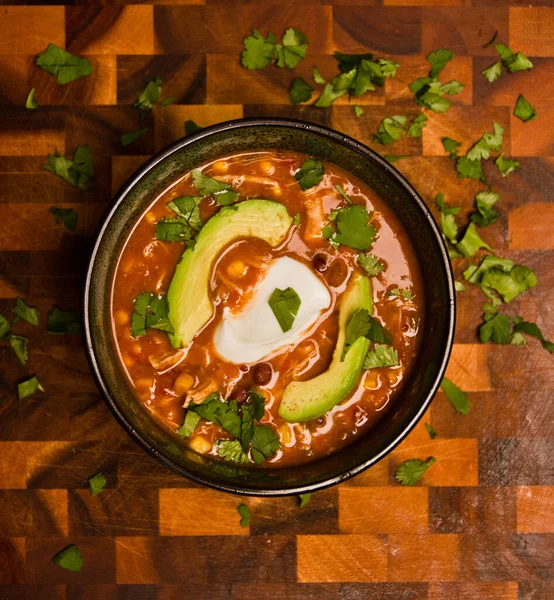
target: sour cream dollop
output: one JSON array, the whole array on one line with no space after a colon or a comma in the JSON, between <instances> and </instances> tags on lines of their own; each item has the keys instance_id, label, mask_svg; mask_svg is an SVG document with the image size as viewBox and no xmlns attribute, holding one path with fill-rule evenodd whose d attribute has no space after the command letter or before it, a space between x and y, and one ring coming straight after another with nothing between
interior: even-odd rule
<instances>
[{"instance_id":1,"label":"sour cream dollop","mask_svg":"<svg viewBox=\"0 0 554 600\"><path fill-rule=\"evenodd\" d=\"M330 306L331 296L328 289L309 267L301 262L285 256L276 259L271 262L252 300L239 313L232 313L228 308L224 308L222 320L214 333L214 343L216 352L227 361L235 364L254 363L274 353L285 346L293 345L298 342L316 321L324 310ZM268 302L270 297L276 288L283 290L291 286L299 296L301 303L292 327L289 331L283 332Z\"/></svg>"}]
</instances>

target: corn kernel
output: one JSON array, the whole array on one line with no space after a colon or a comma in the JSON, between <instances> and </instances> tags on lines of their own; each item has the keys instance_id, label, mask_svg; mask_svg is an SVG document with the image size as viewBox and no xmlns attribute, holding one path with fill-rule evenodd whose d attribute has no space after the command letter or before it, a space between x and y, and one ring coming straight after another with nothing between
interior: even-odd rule
<instances>
[{"instance_id":1,"label":"corn kernel","mask_svg":"<svg viewBox=\"0 0 554 600\"><path fill-rule=\"evenodd\" d=\"M233 278L238 278L243 277L246 273L247 269L247 265L241 260L235 260L229 264L226 270L228 275Z\"/></svg>"},{"instance_id":2,"label":"corn kernel","mask_svg":"<svg viewBox=\"0 0 554 600\"><path fill-rule=\"evenodd\" d=\"M127 311L121 310L117 310L116 312L115 310L114 318L116 325L123 326L128 324L130 320L130 315Z\"/></svg>"},{"instance_id":3,"label":"corn kernel","mask_svg":"<svg viewBox=\"0 0 554 600\"><path fill-rule=\"evenodd\" d=\"M215 171L220 172L225 172L229 169L229 164L225 161L218 161L214 163L213 168Z\"/></svg>"},{"instance_id":4,"label":"corn kernel","mask_svg":"<svg viewBox=\"0 0 554 600\"><path fill-rule=\"evenodd\" d=\"M156 222L157 221L157 217L156 216L153 212L149 211L145 216L145 219L147 223L152 224Z\"/></svg>"},{"instance_id":5,"label":"corn kernel","mask_svg":"<svg viewBox=\"0 0 554 600\"><path fill-rule=\"evenodd\" d=\"M135 387L140 390L145 390L150 389L153 385L154 381L152 377L142 377L135 380Z\"/></svg>"},{"instance_id":6,"label":"corn kernel","mask_svg":"<svg viewBox=\"0 0 554 600\"><path fill-rule=\"evenodd\" d=\"M174 385L174 389L177 395L182 395L186 393L193 387L194 383L194 378L188 373L184 372L179 375L175 381Z\"/></svg>"},{"instance_id":7,"label":"corn kernel","mask_svg":"<svg viewBox=\"0 0 554 600\"><path fill-rule=\"evenodd\" d=\"M366 371L366 375L364 383L364 388L370 390L375 390L382 386L381 385L379 373L375 370Z\"/></svg>"},{"instance_id":8,"label":"corn kernel","mask_svg":"<svg viewBox=\"0 0 554 600\"><path fill-rule=\"evenodd\" d=\"M131 354L135 356L139 356L142 352L142 348L140 344L139 343L135 343L131 345L130 350Z\"/></svg>"},{"instance_id":9,"label":"corn kernel","mask_svg":"<svg viewBox=\"0 0 554 600\"><path fill-rule=\"evenodd\" d=\"M260 168L263 173L267 175L273 175L275 172L275 167L272 162L268 161L269 160L265 160L260 163Z\"/></svg>"},{"instance_id":10,"label":"corn kernel","mask_svg":"<svg viewBox=\"0 0 554 600\"><path fill-rule=\"evenodd\" d=\"M292 438L292 434L289 425L285 424L284 424L279 427L279 434L283 445L287 445L291 442Z\"/></svg>"},{"instance_id":11,"label":"corn kernel","mask_svg":"<svg viewBox=\"0 0 554 600\"><path fill-rule=\"evenodd\" d=\"M206 454L210 452L212 448L212 444L208 440L202 436L197 435L190 438L189 443L189 447L193 450L197 452L202 454Z\"/></svg>"},{"instance_id":12,"label":"corn kernel","mask_svg":"<svg viewBox=\"0 0 554 600\"><path fill-rule=\"evenodd\" d=\"M135 359L129 355L127 354L122 354L122 358L123 362L128 368L132 368L135 364Z\"/></svg>"}]
</instances>

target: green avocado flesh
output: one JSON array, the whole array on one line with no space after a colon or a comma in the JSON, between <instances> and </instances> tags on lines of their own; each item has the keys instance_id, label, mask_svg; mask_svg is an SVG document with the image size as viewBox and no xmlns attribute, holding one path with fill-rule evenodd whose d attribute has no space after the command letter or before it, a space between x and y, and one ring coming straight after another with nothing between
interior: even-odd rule
<instances>
[{"instance_id":1,"label":"green avocado flesh","mask_svg":"<svg viewBox=\"0 0 554 600\"><path fill-rule=\"evenodd\" d=\"M339 332L337 342L330 366L325 372L309 380L293 382L286 387L280 404L279 415L287 421L292 422L308 421L318 418L345 399L358 383L363 367L364 361L371 342L365 337L358 338L348 351L342 362L341 361L347 326L349 318L356 309L365 308L371 313L372 309L372 287L368 278L364 276L359 276L352 281L344 294L340 305L339 320Z\"/></svg>"},{"instance_id":2,"label":"green avocado flesh","mask_svg":"<svg viewBox=\"0 0 554 600\"><path fill-rule=\"evenodd\" d=\"M257 199L245 201L231 207L225 207L205 224L196 238L195 246L186 250L177 266L167 294L169 309L168 317L176 332L169 337L175 349L189 344L199 330L206 324L213 314L213 307L209 292L209 282L214 262L226 245L238 238L247 237L254 237L264 240L274 248L285 238L293 221L283 204L275 201Z\"/></svg>"}]
</instances>

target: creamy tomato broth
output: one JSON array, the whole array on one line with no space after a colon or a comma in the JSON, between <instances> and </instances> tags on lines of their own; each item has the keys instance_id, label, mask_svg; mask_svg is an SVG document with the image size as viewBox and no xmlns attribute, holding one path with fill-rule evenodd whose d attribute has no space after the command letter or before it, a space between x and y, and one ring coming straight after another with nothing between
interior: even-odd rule
<instances>
[{"instance_id":1,"label":"creamy tomato broth","mask_svg":"<svg viewBox=\"0 0 554 600\"><path fill-rule=\"evenodd\" d=\"M222 207L217 193L202 196L189 173L174 184L152 203L129 234L117 264L112 293L113 331L122 363L138 400L155 418L195 451L245 463L254 454L246 442L242 455L223 453L220 440L234 440L237 436L206 418L193 417L186 432L182 430L188 409L218 398L231 405L238 416L231 420L240 424L242 407L252 406L251 391L263 396L265 407L253 424L270 426L274 437L266 456L257 452L255 461L269 467L299 464L327 455L346 445L374 425L401 389L415 360L424 314L424 297L417 261L409 240L398 219L373 190L338 167L325 161L321 183L303 190L295 176L308 157L293 152L259 151L225 157L200 167L203 174L229 185L240 196L223 199L239 207L247 199L265 199L280 203L293 219L282 240L273 246L257 233L273 226L271 217L227 242L207 266L207 282L195 278L184 308L164 299L188 243L156 239L157 224L164 218L179 218L167 203L183 196L196 197L205 233L212 217L222 211L226 219L237 218L242 212ZM329 370L338 340L340 307L348 288L365 276L372 283L372 318L384 328L389 340L368 340L368 352L396 350L398 365L364 368L354 377L353 386L344 397L344 382L327 381L326 388L313 397L328 395L336 404L315 418L295 420L278 414L286 387L297 381L310 381ZM339 214L332 211L353 206L365 208L376 233L370 247L362 251L337 242L337 236L327 239L329 232L338 231ZM302 300L289 332L284 331L268 301L257 297L272 291L263 283L271 277L280 291L289 286ZM195 312L203 286L207 288L209 317L183 348L176 342L174 314ZM150 327L138 332L135 301L145 291L169 304L169 317L161 322L166 331ZM359 254L377 258L384 269L371 276L360 264ZM190 252L206 252L199 232L190 229L198 244ZM223 222L210 236L215 238L230 228ZM294 320L303 318L306 326L300 331L294 329ZM250 328L241 338L241 323ZM294 407L304 399L302 390ZM338 388L334 401L330 389ZM281 261L284 256L296 262ZM359 349L351 344L349 352ZM269 336L274 342L265 345Z\"/></svg>"}]
</instances>

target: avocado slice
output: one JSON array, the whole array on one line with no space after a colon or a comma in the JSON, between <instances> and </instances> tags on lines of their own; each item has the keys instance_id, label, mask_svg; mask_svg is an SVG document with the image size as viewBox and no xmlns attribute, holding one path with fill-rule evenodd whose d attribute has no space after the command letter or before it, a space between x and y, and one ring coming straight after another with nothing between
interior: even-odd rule
<instances>
[{"instance_id":1,"label":"avocado slice","mask_svg":"<svg viewBox=\"0 0 554 600\"><path fill-rule=\"evenodd\" d=\"M337 342L329 368L323 373L309 380L292 382L285 388L279 409L279 415L288 422L308 421L318 418L345 399L358 382L363 368L364 361L371 342L365 337L358 338L348 351L342 362L341 361L348 320L356 309L365 308L371 313L372 309L372 287L370 281L367 277L358 275L349 285L345 292L340 305L339 320L339 332Z\"/></svg>"},{"instance_id":2,"label":"avocado slice","mask_svg":"<svg viewBox=\"0 0 554 600\"><path fill-rule=\"evenodd\" d=\"M246 200L231 207L225 207L205 224L196 238L195 246L186 250L177 266L167 294L169 309L168 317L175 331L170 337L172 345L177 348L186 346L213 315L213 307L208 288L214 261L227 244L237 238L246 237L255 237L264 240L274 247L283 240L290 228L292 221L283 203L262 199Z\"/></svg>"}]
</instances>

